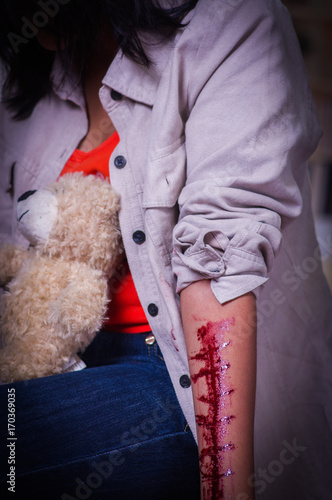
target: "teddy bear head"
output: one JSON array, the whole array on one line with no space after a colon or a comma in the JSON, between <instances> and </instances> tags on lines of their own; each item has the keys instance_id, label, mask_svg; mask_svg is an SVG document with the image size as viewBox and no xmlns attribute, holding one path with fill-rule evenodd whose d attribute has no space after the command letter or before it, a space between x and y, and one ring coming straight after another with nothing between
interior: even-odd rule
<instances>
[{"instance_id":1,"label":"teddy bear head","mask_svg":"<svg viewBox=\"0 0 332 500\"><path fill-rule=\"evenodd\" d=\"M27 239L35 250L51 257L84 262L94 268L107 273L113 268L123 251L119 227L118 214L120 207L119 196L108 182L91 175L85 176L81 173L74 173L65 175L45 189L25 192L18 200L17 207L17 214L18 228Z\"/></svg>"}]
</instances>

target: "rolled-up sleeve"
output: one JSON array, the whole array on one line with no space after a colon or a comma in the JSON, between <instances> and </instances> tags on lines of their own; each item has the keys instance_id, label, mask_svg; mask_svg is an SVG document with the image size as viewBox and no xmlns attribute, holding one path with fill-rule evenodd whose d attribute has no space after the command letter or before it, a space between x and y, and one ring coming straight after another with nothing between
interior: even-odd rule
<instances>
[{"instance_id":1,"label":"rolled-up sleeve","mask_svg":"<svg viewBox=\"0 0 332 500\"><path fill-rule=\"evenodd\" d=\"M321 135L296 38L288 15L283 7L276 2L254 1L238 2L237 8L230 8L226 1L215 1L207 22L207 30L199 45L188 85L190 113L186 125L187 180L179 198L179 219L173 234L173 270L177 277L177 292L196 280L210 279L215 296L222 303L255 289L266 281L281 243L283 227L300 214L302 207L301 184L306 173L304 164L315 148Z\"/></svg>"}]
</instances>

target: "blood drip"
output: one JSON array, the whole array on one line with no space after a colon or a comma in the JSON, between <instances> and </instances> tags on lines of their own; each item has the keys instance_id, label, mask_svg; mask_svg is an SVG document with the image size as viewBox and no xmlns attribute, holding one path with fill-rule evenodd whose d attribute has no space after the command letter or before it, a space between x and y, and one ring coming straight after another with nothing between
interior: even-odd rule
<instances>
[{"instance_id":1,"label":"blood drip","mask_svg":"<svg viewBox=\"0 0 332 500\"><path fill-rule=\"evenodd\" d=\"M230 363L223 359L223 351L230 345L230 341L224 339L224 334L230 332L230 325L235 325L235 319L233 319L216 322L209 322L197 329L197 336L202 346L199 352L190 358L203 364L202 368L197 373L192 375L192 380L194 384L200 379L206 379L207 394L199 397L200 401L208 405L207 414L196 415L197 425L203 428L203 434L205 445L200 454L200 464L203 481L204 498L211 498L215 500L224 498L223 491L223 481L224 477L232 475L233 471L229 468L224 467L224 454L236 448L232 442L225 443L227 431L227 427L236 416L229 414L230 398L234 390L228 383L227 371L230 367Z\"/></svg>"}]
</instances>

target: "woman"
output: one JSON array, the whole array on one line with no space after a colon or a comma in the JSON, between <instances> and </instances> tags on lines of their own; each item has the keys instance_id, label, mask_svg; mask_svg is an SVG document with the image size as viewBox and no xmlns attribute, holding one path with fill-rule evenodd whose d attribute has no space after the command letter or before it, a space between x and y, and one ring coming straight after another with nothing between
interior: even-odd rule
<instances>
[{"instance_id":1,"label":"woman","mask_svg":"<svg viewBox=\"0 0 332 500\"><path fill-rule=\"evenodd\" d=\"M120 223L127 259L119 270L118 281L110 283L111 307L105 327L82 357L88 368L81 371L1 387L1 396L6 402L9 389L15 391L18 441L13 479L17 493L36 498L128 498L161 499L165 498L244 499L260 498L273 499L327 498L328 484L316 445L326 427L324 417L327 347L331 333L330 296L322 274L313 227L305 162L315 149L320 131L291 23L285 10L277 0L220 0L180 2L126 1L4 1L1 8L3 110L1 115L2 239L23 242L11 222L16 198L24 191L42 187L62 174L81 167L89 155L99 163L99 152L107 148L106 167L92 168L108 178L121 197ZM257 395L255 415L256 365L256 325L258 333ZM1 417L1 434L7 439L6 414ZM2 448L3 471L8 471L7 450ZM3 472L1 486L8 491L7 477ZM256 465L253 460L254 414ZM311 389L319 384L320 395ZM314 263L308 272L308 259Z\"/></svg>"}]
</instances>

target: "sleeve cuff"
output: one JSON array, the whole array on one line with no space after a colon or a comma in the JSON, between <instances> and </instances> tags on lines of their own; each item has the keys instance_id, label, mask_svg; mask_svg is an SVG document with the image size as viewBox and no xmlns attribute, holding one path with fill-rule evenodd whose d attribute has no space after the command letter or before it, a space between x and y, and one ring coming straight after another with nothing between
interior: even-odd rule
<instances>
[{"instance_id":1,"label":"sleeve cuff","mask_svg":"<svg viewBox=\"0 0 332 500\"><path fill-rule=\"evenodd\" d=\"M180 254L173 256L173 270L177 276L177 293L179 293L185 288L194 282L205 279L211 280L211 288L216 298L221 304L252 291L253 291L257 299L259 292L259 287L265 283L268 279L266 266L264 259L245 251L233 248L230 252L226 251L223 255L219 255L219 260L211 259L212 255L208 255L210 252L195 252L195 254L188 255ZM216 252L212 250L214 258ZM201 260L204 254L203 262Z\"/></svg>"},{"instance_id":2,"label":"sleeve cuff","mask_svg":"<svg viewBox=\"0 0 332 500\"><path fill-rule=\"evenodd\" d=\"M250 292L253 292L257 300L259 293L259 287L267 282L268 278L266 277L247 275L238 275L236 276L224 276L217 280L211 280L211 288L215 296L219 303L224 303L234 299L243 295Z\"/></svg>"}]
</instances>

